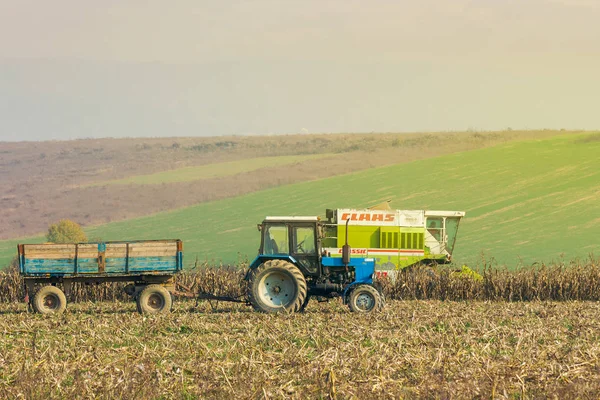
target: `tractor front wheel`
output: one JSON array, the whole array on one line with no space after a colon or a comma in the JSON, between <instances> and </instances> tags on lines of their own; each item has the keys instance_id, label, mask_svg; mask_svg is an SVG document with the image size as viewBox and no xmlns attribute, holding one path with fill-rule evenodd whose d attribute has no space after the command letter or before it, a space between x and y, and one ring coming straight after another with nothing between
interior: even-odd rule
<instances>
[{"instance_id":1,"label":"tractor front wheel","mask_svg":"<svg viewBox=\"0 0 600 400\"><path fill-rule=\"evenodd\" d=\"M362 284L356 286L351 292L348 299L348 306L352 312L363 313L367 313L381 310L383 306L383 299L378 290L370 285Z\"/></svg>"},{"instance_id":2,"label":"tractor front wheel","mask_svg":"<svg viewBox=\"0 0 600 400\"><path fill-rule=\"evenodd\" d=\"M299 312L304 304L307 297L307 286L305 278L299 269L288 261L282 260L268 260L252 271L249 279L248 298L255 310L267 313L285 312Z\"/></svg>"}]
</instances>

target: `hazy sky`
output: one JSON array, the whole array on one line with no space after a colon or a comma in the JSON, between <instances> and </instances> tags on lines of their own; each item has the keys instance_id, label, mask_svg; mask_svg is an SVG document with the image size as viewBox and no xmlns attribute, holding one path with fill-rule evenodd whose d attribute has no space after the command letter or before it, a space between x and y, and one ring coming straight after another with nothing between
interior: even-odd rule
<instances>
[{"instance_id":1,"label":"hazy sky","mask_svg":"<svg viewBox=\"0 0 600 400\"><path fill-rule=\"evenodd\" d=\"M600 128L600 0L427 0L413 1L393 0L214 1L58 0L52 1L0 0L0 140L77 138L82 137L160 136L331 132L409 131L522 128Z\"/></svg>"}]
</instances>

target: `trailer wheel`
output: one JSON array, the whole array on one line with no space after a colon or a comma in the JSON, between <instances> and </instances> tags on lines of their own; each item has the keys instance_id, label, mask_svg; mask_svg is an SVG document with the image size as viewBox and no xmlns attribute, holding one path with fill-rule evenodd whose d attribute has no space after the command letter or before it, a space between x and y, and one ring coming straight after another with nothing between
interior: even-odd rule
<instances>
[{"instance_id":1,"label":"trailer wheel","mask_svg":"<svg viewBox=\"0 0 600 400\"><path fill-rule=\"evenodd\" d=\"M34 311L43 314L58 314L65 311L67 302L65 295L62 290L57 287L48 285L41 288L35 293L32 304Z\"/></svg>"},{"instance_id":2,"label":"trailer wheel","mask_svg":"<svg viewBox=\"0 0 600 400\"><path fill-rule=\"evenodd\" d=\"M142 314L154 314L170 312L172 305L172 300L170 292L161 285L153 284L147 286L141 291L137 297L136 303L138 312Z\"/></svg>"},{"instance_id":3,"label":"trailer wheel","mask_svg":"<svg viewBox=\"0 0 600 400\"><path fill-rule=\"evenodd\" d=\"M356 286L350 293L348 301L348 306L352 312L367 313L381 310L383 306L383 299L378 290L370 285L362 284Z\"/></svg>"},{"instance_id":4,"label":"trailer wheel","mask_svg":"<svg viewBox=\"0 0 600 400\"><path fill-rule=\"evenodd\" d=\"M296 312L300 311L307 297L307 286L305 278L299 269L291 263L284 260L268 260L252 271L250 275L248 291L248 298L255 310L267 313L272 313L285 311L290 312Z\"/></svg>"}]
</instances>

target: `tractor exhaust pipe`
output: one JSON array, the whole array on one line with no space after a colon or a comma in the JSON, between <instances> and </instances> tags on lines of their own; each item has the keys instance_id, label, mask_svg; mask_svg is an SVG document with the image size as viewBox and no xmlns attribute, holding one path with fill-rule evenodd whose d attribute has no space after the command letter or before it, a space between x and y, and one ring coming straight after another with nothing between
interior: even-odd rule
<instances>
[{"instance_id":1,"label":"tractor exhaust pipe","mask_svg":"<svg viewBox=\"0 0 600 400\"><path fill-rule=\"evenodd\" d=\"M342 248L342 262L346 268L347 271L347 268L350 263L351 248L348 243L348 226L350 219L348 218L346 222L345 237L345 243L343 247Z\"/></svg>"}]
</instances>

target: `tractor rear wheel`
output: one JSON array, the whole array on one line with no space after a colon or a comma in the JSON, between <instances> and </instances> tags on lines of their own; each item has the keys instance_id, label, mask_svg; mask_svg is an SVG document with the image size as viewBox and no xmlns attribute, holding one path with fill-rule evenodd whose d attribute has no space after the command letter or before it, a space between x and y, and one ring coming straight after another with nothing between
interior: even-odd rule
<instances>
[{"instance_id":1,"label":"tractor rear wheel","mask_svg":"<svg viewBox=\"0 0 600 400\"><path fill-rule=\"evenodd\" d=\"M298 312L304 312L310 300L311 295L307 295Z\"/></svg>"},{"instance_id":2,"label":"tractor rear wheel","mask_svg":"<svg viewBox=\"0 0 600 400\"><path fill-rule=\"evenodd\" d=\"M288 261L282 260L268 260L252 271L249 279L248 298L255 310L267 313L286 312L297 312L301 310L307 296L307 286L305 278L299 269Z\"/></svg>"},{"instance_id":3,"label":"tractor rear wheel","mask_svg":"<svg viewBox=\"0 0 600 400\"><path fill-rule=\"evenodd\" d=\"M66 308L66 303L67 303L65 295L63 291L57 287L48 285L50 286L43 286L35 293L32 304L34 311L43 314L58 314L64 312Z\"/></svg>"},{"instance_id":4,"label":"tractor rear wheel","mask_svg":"<svg viewBox=\"0 0 600 400\"><path fill-rule=\"evenodd\" d=\"M171 311L172 303L171 293L163 286L156 284L152 284L145 287L137 296L137 309L140 314L151 314L166 313Z\"/></svg>"},{"instance_id":5,"label":"tractor rear wheel","mask_svg":"<svg viewBox=\"0 0 600 400\"><path fill-rule=\"evenodd\" d=\"M370 285L362 284L356 286L351 292L348 299L348 306L352 312L367 313L381 310L383 306L383 299L378 290Z\"/></svg>"}]
</instances>

